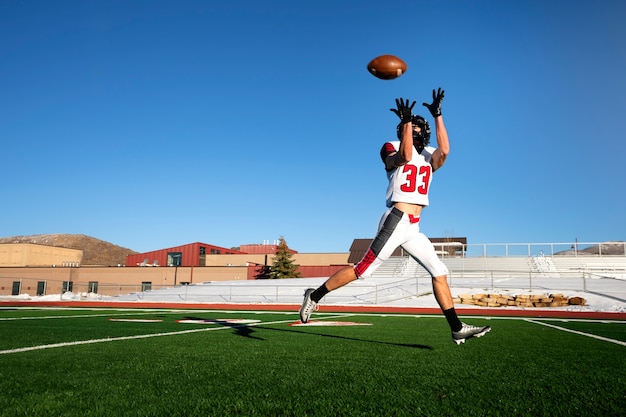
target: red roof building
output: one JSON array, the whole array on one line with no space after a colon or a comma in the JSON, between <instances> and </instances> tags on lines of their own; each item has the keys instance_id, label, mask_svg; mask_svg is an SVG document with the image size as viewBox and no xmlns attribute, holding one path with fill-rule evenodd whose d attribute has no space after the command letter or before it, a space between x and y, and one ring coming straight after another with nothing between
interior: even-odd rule
<instances>
[{"instance_id":1,"label":"red roof building","mask_svg":"<svg viewBox=\"0 0 626 417\"><path fill-rule=\"evenodd\" d=\"M240 245L240 250L245 253L250 254L276 254L278 248L278 244L247 244L243 245ZM288 249L290 253L295 254L299 252L292 249Z\"/></svg>"},{"instance_id":2,"label":"red roof building","mask_svg":"<svg viewBox=\"0 0 626 417\"><path fill-rule=\"evenodd\" d=\"M197 242L189 244L126 256L126 266L183 266L187 267L206 266L206 255L229 254L245 254L246 252L221 247L200 242Z\"/></svg>"}]
</instances>

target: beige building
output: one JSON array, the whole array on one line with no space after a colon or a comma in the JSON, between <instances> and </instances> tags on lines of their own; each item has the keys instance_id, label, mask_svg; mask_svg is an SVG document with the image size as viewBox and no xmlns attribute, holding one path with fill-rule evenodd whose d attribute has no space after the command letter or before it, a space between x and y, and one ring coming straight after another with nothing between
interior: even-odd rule
<instances>
[{"instance_id":1,"label":"beige building","mask_svg":"<svg viewBox=\"0 0 626 417\"><path fill-rule=\"evenodd\" d=\"M59 294L67 292L115 296L150 289L156 289L184 284L192 284L213 281L242 280L253 279L257 276L259 268L273 263L274 254L240 254L206 255L206 266L198 267L169 267L165 266L117 267L80 266L83 251L31 244L0 244L0 296L15 295L30 295L28 296ZM348 264L349 253L294 254L292 260L307 272L304 276L325 276Z\"/></svg>"},{"instance_id":2,"label":"beige building","mask_svg":"<svg viewBox=\"0 0 626 417\"><path fill-rule=\"evenodd\" d=\"M23 243L17 244L0 244L0 267L45 267L68 266L80 266L83 255L83 250L70 249L43 245Z\"/></svg>"}]
</instances>

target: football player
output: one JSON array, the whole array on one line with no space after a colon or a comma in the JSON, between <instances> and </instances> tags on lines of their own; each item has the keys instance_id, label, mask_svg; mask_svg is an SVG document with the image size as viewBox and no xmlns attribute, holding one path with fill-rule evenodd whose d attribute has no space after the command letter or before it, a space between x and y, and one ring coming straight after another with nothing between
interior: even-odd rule
<instances>
[{"instance_id":1,"label":"football player","mask_svg":"<svg viewBox=\"0 0 626 417\"><path fill-rule=\"evenodd\" d=\"M396 99L396 108L389 109L398 116L400 121L396 129L398 140L386 142L380 152L389 183L386 195L387 209L380 220L377 234L364 256L354 267L346 267L334 273L317 289L310 288L305 291L302 305L299 312L301 321L305 324L317 308L317 304L326 294L355 280L368 278L399 246L426 269L431 276L434 295L451 329L453 341L458 345L473 337L481 337L492 329L488 326L482 327L468 325L460 321L456 313L450 289L447 282L448 269L437 255L431 242L420 230L419 223L422 210L429 205L428 195L432 179L432 174L443 166L450 151L449 141L441 111L444 90L440 88L432 93L433 99L432 103L423 103L434 119L435 133L437 144L436 148L430 146L430 126L426 119L412 113L415 101L410 104L408 99Z\"/></svg>"}]
</instances>

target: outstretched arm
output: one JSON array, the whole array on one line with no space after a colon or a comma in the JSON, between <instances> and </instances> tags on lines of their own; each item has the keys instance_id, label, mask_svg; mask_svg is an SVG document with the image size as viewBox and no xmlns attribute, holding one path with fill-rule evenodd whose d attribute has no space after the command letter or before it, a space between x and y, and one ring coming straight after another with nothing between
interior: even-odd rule
<instances>
[{"instance_id":1,"label":"outstretched arm","mask_svg":"<svg viewBox=\"0 0 626 417\"><path fill-rule=\"evenodd\" d=\"M435 125L437 144L438 146L432 156L431 164L433 168L433 171L435 171L441 167L445 162L448 155L450 151L450 148L447 131L444 124L443 118L441 115L435 118Z\"/></svg>"},{"instance_id":2,"label":"outstretched arm","mask_svg":"<svg viewBox=\"0 0 626 417\"><path fill-rule=\"evenodd\" d=\"M387 156L385 160L386 169L391 169L405 164L412 159L413 144L412 135L413 126L411 121L413 105L415 105L415 101L409 106L409 99L396 99L397 109L389 109L393 112L400 118L401 128L401 142L398 152L392 153Z\"/></svg>"},{"instance_id":3,"label":"outstretched arm","mask_svg":"<svg viewBox=\"0 0 626 417\"><path fill-rule=\"evenodd\" d=\"M443 100L445 91L440 88L437 91L433 90L433 101L431 104L423 103L423 106L427 107L435 121L435 127L437 143L437 148L433 154L431 162L434 171L440 168L445 162L450 150L448 135L443 120L441 110L441 104Z\"/></svg>"}]
</instances>

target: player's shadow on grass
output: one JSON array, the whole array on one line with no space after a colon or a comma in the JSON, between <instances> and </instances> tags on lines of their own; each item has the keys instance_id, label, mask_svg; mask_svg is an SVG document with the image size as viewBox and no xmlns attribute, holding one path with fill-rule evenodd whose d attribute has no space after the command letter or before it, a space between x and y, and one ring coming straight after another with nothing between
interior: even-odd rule
<instances>
[{"instance_id":1,"label":"player's shadow on grass","mask_svg":"<svg viewBox=\"0 0 626 417\"><path fill-rule=\"evenodd\" d=\"M216 324L232 328L235 335L242 336L248 338L265 341L265 339L251 335L255 332L255 328L281 332L296 333L304 335L355 341L395 346L412 348L426 350L434 350L431 346L419 344L415 344L397 343L374 340L363 339L351 337L306 331L297 330L292 328L288 329L282 329L267 327L260 325L255 325L251 326L247 324L235 323L225 320L200 318L187 316L185 320L194 320L208 322L212 324Z\"/></svg>"},{"instance_id":2,"label":"player's shadow on grass","mask_svg":"<svg viewBox=\"0 0 626 417\"><path fill-rule=\"evenodd\" d=\"M326 338L330 338L363 342L378 344L395 346L412 348L426 350L434 350L431 346L419 344L414 344L398 343L388 342L377 340L373 340L363 339L352 337L328 334L322 333L314 333L310 331L305 331L297 330L292 328L288 329L282 329L265 327L259 326L255 326L266 330L270 330L282 332L296 333L311 336L316 336Z\"/></svg>"},{"instance_id":3,"label":"player's shadow on grass","mask_svg":"<svg viewBox=\"0 0 626 417\"><path fill-rule=\"evenodd\" d=\"M265 339L252 335L255 331L253 327L246 324L236 323L231 322L226 320L213 319L209 319L187 316L189 317L185 317L185 320L194 320L207 322L213 324L221 325L225 327L229 327L233 329L235 335L241 336L253 339L261 340L265 340Z\"/></svg>"}]
</instances>

